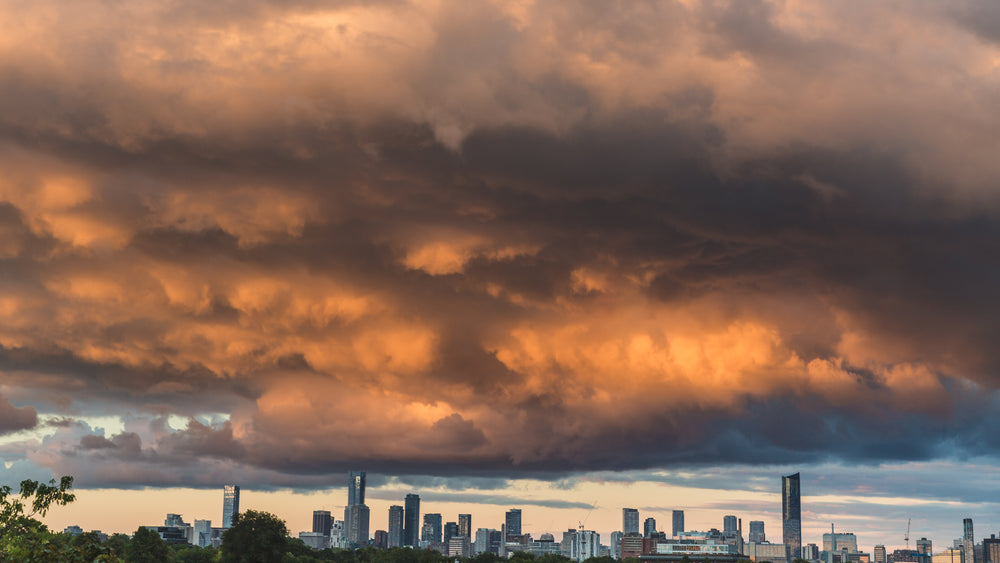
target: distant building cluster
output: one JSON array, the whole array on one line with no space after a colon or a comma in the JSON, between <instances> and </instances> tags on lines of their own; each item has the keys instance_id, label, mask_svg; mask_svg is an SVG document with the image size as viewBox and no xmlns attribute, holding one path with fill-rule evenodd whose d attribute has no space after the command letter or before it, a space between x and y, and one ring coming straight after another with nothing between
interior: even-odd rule
<instances>
[{"instance_id":1,"label":"distant building cluster","mask_svg":"<svg viewBox=\"0 0 1000 563\"><path fill-rule=\"evenodd\" d=\"M763 520L748 521L748 541L744 542L743 520L735 515L724 515L721 530L695 531L685 530L684 510L672 510L670 533L658 530L655 517L641 518L638 508L622 508L622 530L611 532L608 545L602 544L600 534L580 524L563 532L558 542L552 533L543 533L536 539L522 529L522 509L510 508L499 528L473 528L472 514L458 514L456 521L445 521L441 513L425 513L421 519L419 494L406 494L402 505L391 505L388 510L387 530L370 531L370 509L365 503L366 471L353 471L349 473L348 500L342 520L337 520L329 510L314 510L312 516L312 530L300 532L297 537L313 549L352 549L371 546L380 549L403 548L432 549L450 557L469 557L490 552L506 559L519 552L542 556L556 553L579 563L593 557L609 556L615 559L637 559L642 563L693 561L715 563L734 563L739 560L774 563L791 563L799 558L809 563L1000 563L1000 541L994 533L977 544L971 518L963 519L961 536L945 549L935 554L931 540L922 536L910 550L908 529L905 548L890 551L883 545L875 545L872 554L861 552L856 534L832 529L822 535L821 543L802 543L801 474L781 476L782 543L768 542ZM181 514L167 514L163 525L144 526L169 543L219 547L225 531L232 527L240 510L240 486L226 484L223 488L222 527L213 527L210 519L185 522ZM80 526L69 526L63 531L75 536L84 533ZM102 541L108 537L95 529Z\"/></svg>"}]
</instances>

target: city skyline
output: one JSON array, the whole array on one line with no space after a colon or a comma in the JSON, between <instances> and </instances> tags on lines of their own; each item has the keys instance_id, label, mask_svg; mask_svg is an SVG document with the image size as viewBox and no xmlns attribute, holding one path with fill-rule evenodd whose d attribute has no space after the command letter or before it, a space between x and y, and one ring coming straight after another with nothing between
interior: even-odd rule
<instances>
[{"instance_id":1,"label":"city skyline","mask_svg":"<svg viewBox=\"0 0 1000 563\"><path fill-rule=\"evenodd\" d=\"M386 528L389 506L403 506L403 543L418 545L426 513L478 529L518 507L531 534L587 526L606 535L622 526L625 507L655 518L661 531L685 530L762 521L770 541L819 538L833 526L856 533L862 544L900 545L907 523L941 547L962 536L962 519L971 518L979 538L1000 527L1000 352L996 319L1000 316L1000 8L988 0L841 2L822 0L514 0L232 1L177 0L18 0L0 5L0 485L72 476L79 500L46 521L118 530L171 513L222 524L215 490L239 483L241 508L269 506L305 531L315 509L347 520L356 539ZM781 476L802 475L800 515L788 497L782 510ZM594 537L580 535L575 550L593 550Z\"/></svg>"},{"instance_id":2,"label":"city skyline","mask_svg":"<svg viewBox=\"0 0 1000 563\"><path fill-rule=\"evenodd\" d=\"M521 524L525 510L518 507L505 507L501 505L494 505L491 510L483 511L484 505L470 505L466 503L435 502L431 507L437 507L442 505L460 508L464 507L477 506L481 508L471 513L459 512L453 513L427 513L427 517L434 517L443 523L448 519L448 524L456 526L454 532L459 532L459 525L455 522L461 522L463 516L469 516L475 519L475 514L502 514L501 518L496 522L487 521L484 525L472 526L471 531L481 528L492 528L498 532L506 521ZM723 532L731 528L735 531L737 526L736 521L746 519L749 524L744 530L744 539L747 539L747 534L755 522L748 519L760 513L750 513L730 514L733 510L729 507L721 506L713 511L713 516L704 515L705 510L696 510L701 513L697 521L702 525L696 527L686 526L686 531L706 532L713 528ZM592 526L587 525L587 529L595 529L600 535L600 541L606 545L611 537L611 531L620 531L624 529L627 520L631 520L635 516L624 516L637 509L640 520L653 516L661 516L665 514L673 514L678 511L682 513L691 511L690 507L679 509L669 509L662 507L652 511L647 507L636 509L625 507L618 511L618 528L614 528L610 531L606 529L606 525ZM949 534L943 531L931 532L914 530L913 536L914 544L919 549L919 541L932 542L936 536L937 545L936 553L951 546L953 539L963 544L962 550L969 545L965 541L967 531L971 533L972 525L970 521L977 518L963 518L957 526L962 534L951 539L944 538ZM881 544L887 546L890 552L894 549L901 549L904 545L894 543L890 540L886 541L878 541L868 538L861 534L861 538L857 538L854 530L838 527L838 534L842 535L850 533L853 546L859 548L863 552L873 553L875 546ZM824 541L828 544L829 529L824 527L821 523L813 523L813 525L804 527L802 546L808 543L820 545L819 549L823 550ZM539 528L529 520L529 524L523 526L523 533L531 534L536 538L544 534L553 534L557 535L567 528L575 529L573 522L565 521L562 529L556 524L555 528ZM333 489L325 492L335 498L339 495L346 504L353 495L352 485L355 481L356 472L352 472L346 487L348 491ZM979 543L991 534L998 534L994 529L997 519L995 515L984 517L979 517L980 526L986 526L984 536L978 538ZM781 506L785 504L782 500L786 481L799 475L799 474L780 477L780 492L777 499L778 526L782 526L783 519ZM370 539L377 530L388 530L389 523L388 519L383 526L381 516L373 516L368 534ZM315 529L318 513L330 512L313 509L310 514L312 528L307 526L300 531L306 532ZM596 509L582 504L579 508L569 509L570 511L586 511L585 521L589 519ZM287 508L277 511L282 518L293 516L288 521L293 522L298 521L302 515L296 513L286 514ZM393 496L380 493L376 502L376 506L382 506L383 498L385 502L391 503ZM407 493L398 497L402 499L415 498L419 503L420 493ZM223 492L223 503L226 507L230 494L228 485ZM545 511L546 506L532 506L527 512ZM315 497L316 493L297 495L302 501ZM944 531L957 524L951 521L951 526L942 522ZM127 524L122 530L107 530L111 532L129 532ZM86 522L74 521L72 525L84 524L83 529L87 529ZM289 530L293 536L297 533L293 525ZM175 510L172 514L182 517L183 513ZM387 504L388 512L391 513L392 504ZM425 518L421 514L421 522L426 522ZM261 509L257 506L252 506L248 508ZM55 526L60 529L68 525ZM775 523L770 523L772 531ZM236 485L236 491L242 490ZM422 504L426 510L427 503ZM237 492L237 499L241 494ZM473 537L474 533L466 537ZM925 536L932 536L931 540ZM815 537L811 535L815 531Z\"/></svg>"}]
</instances>

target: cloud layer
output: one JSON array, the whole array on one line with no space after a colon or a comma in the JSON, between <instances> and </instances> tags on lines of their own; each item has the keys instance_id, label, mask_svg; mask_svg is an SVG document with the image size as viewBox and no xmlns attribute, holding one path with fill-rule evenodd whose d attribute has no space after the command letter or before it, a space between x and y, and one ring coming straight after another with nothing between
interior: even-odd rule
<instances>
[{"instance_id":1,"label":"cloud layer","mask_svg":"<svg viewBox=\"0 0 1000 563\"><path fill-rule=\"evenodd\" d=\"M23 446L22 456L55 473L75 473L81 486L213 485L233 474L259 486L300 486L350 467L409 474L558 476L580 471L691 464L919 460L998 453L997 332L1000 237L996 111L1000 48L984 22L997 14L984 3L668 2L341 3L297 2L130 2L8 2L0 11L0 388L0 431L35 427L37 413L80 419ZM81 421L96 415L121 415L130 421L122 432L99 432ZM188 417L186 428L170 427L167 416Z\"/></svg>"}]
</instances>

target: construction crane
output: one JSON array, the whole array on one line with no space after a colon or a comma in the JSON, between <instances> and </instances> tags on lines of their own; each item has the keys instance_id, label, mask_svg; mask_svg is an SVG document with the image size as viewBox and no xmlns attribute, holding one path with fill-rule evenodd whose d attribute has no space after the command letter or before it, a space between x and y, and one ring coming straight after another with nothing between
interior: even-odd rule
<instances>
[{"instance_id":1,"label":"construction crane","mask_svg":"<svg viewBox=\"0 0 1000 563\"><path fill-rule=\"evenodd\" d=\"M906 550L909 550L910 531L911 523L911 518L908 518L907 528L906 533L904 537L905 543L906 541Z\"/></svg>"},{"instance_id":2,"label":"construction crane","mask_svg":"<svg viewBox=\"0 0 1000 563\"><path fill-rule=\"evenodd\" d=\"M579 521L579 530L583 532L585 523L589 518L592 513L597 507L597 501L595 500L591 505L590 510L587 514L583 520Z\"/></svg>"}]
</instances>

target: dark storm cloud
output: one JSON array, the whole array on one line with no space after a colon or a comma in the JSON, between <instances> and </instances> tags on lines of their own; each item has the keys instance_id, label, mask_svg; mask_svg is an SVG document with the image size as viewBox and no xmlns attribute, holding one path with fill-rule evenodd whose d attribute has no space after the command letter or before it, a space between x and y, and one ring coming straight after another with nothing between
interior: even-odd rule
<instances>
[{"instance_id":1,"label":"dark storm cloud","mask_svg":"<svg viewBox=\"0 0 1000 563\"><path fill-rule=\"evenodd\" d=\"M1000 358L995 349L1000 226L991 106L996 87L981 77L990 55L958 23L979 7L958 8L949 24L923 4L904 12L907 25L885 33L860 24L884 17L886 8L813 6L808 18L793 7L761 2L495 5L328 4L300 3L137 4L132 15L89 3L53 20L40 8L0 53L0 160L8 171L0 184L0 370L8 407L11 430L33 427L38 412L85 416L138 411L146 422L109 436L60 425L33 459L53 471L73 471L83 486L210 483L224 472L237 472L248 486L300 486L357 466L376 472L490 479L512 474L557 480L580 471L840 459L868 463L997 454L995 399ZM920 50L935 32L960 45L929 61ZM971 86L957 104L944 75ZM194 416L184 429L169 428L163 416Z\"/></svg>"}]
</instances>

